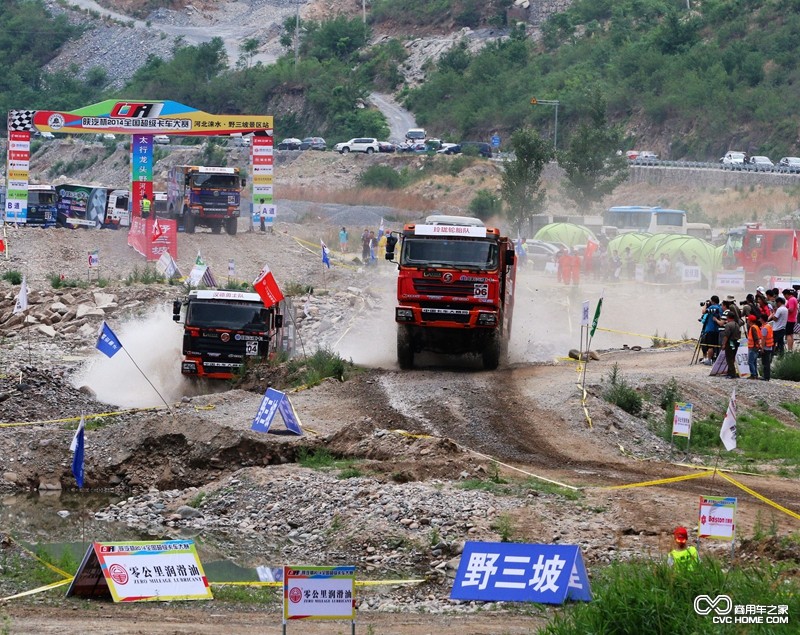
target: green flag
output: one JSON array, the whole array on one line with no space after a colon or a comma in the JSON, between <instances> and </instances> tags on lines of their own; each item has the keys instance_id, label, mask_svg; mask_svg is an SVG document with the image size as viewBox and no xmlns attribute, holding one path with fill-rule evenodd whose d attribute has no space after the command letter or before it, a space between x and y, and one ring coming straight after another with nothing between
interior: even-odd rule
<instances>
[{"instance_id":1,"label":"green flag","mask_svg":"<svg viewBox=\"0 0 800 635\"><path fill-rule=\"evenodd\" d=\"M590 333L590 337L593 337L596 329L601 312L602 305L603 301L603 297L602 294L598 301L596 309L594 316Z\"/></svg>"},{"instance_id":2,"label":"green flag","mask_svg":"<svg viewBox=\"0 0 800 635\"><path fill-rule=\"evenodd\" d=\"M203 265L205 264L203 259L202 259L200 251L198 251L195 263L197 265Z\"/></svg>"}]
</instances>

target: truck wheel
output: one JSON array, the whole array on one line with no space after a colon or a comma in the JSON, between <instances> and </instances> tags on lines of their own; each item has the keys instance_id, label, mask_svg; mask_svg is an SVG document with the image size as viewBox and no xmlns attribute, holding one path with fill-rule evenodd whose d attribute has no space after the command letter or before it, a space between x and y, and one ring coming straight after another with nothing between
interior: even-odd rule
<instances>
[{"instance_id":1,"label":"truck wheel","mask_svg":"<svg viewBox=\"0 0 800 635\"><path fill-rule=\"evenodd\" d=\"M404 325L398 325L397 336L397 357L399 368L405 370L413 368L414 353L410 329Z\"/></svg>"},{"instance_id":2,"label":"truck wheel","mask_svg":"<svg viewBox=\"0 0 800 635\"><path fill-rule=\"evenodd\" d=\"M196 218L190 213L186 213L184 217L184 229L185 233L189 234L193 234L195 231Z\"/></svg>"},{"instance_id":3,"label":"truck wheel","mask_svg":"<svg viewBox=\"0 0 800 635\"><path fill-rule=\"evenodd\" d=\"M496 332L490 335L486 338L482 352L482 360L484 369L489 370L493 370L497 368L499 364L501 353L501 340Z\"/></svg>"},{"instance_id":4,"label":"truck wheel","mask_svg":"<svg viewBox=\"0 0 800 635\"><path fill-rule=\"evenodd\" d=\"M238 227L238 217L231 217L226 220L226 231L230 236L236 235Z\"/></svg>"}]
</instances>

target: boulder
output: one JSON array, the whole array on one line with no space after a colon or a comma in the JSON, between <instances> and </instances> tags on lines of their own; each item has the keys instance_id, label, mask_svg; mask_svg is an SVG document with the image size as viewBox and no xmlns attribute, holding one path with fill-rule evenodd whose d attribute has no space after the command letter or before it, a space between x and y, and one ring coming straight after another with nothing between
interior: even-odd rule
<instances>
[{"instance_id":1,"label":"boulder","mask_svg":"<svg viewBox=\"0 0 800 635\"><path fill-rule=\"evenodd\" d=\"M113 294L98 292L94 292L93 296L96 307L100 309L113 308L117 307L117 296Z\"/></svg>"},{"instance_id":2,"label":"boulder","mask_svg":"<svg viewBox=\"0 0 800 635\"><path fill-rule=\"evenodd\" d=\"M40 324L38 327L38 331L51 338L55 337L56 333L55 329L51 326L46 324Z\"/></svg>"},{"instance_id":3,"label":"boulder","mask_svg":"<svg viewBox=\"0 0 800 635\"><path fill-rule=\"evenodd\" d=\"M78 319L86 317L105 317L105 313L103 309L86 304L80 304L77 308L76 316Z\"/></svg>"}]
</instances>

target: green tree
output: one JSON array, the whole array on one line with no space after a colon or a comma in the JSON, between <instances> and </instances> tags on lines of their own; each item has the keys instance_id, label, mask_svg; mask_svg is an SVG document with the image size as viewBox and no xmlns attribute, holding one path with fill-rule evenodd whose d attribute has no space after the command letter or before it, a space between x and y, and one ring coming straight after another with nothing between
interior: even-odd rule
<instances>
[{"instance_id":1,"label":"green tree","mask_svg":"<svg viewBox=\"0 0 800 635\"><path fill-rule=\"evenodd\" d=\"M629 169L626 157L618 152L622 147L623 133L620 127L609 125L606 119L605 101L596 93L590 100L590 120L579 124L577 129L570 139L567 149L558 153L558 163L566 174L564 193L573 200L581 211L587 212L629 177Z\"/></svg>"},{"instance_id":2,"label":"green tree","mask_svg":"<svg viewBox=\"0 0 800 635\"><path fill-rule=\"evenodd\" d=\"M244 41L240 49L240 56L237 65L246 69L250 68L253 59L258 49L259 43L258 38L249 38Z\"/></svg>"},{"instance_id":3,"label":"green tree","mask_svg":"<svg viewBox=\"0 0 800 635\"><path fill-rule=\"evenodd\" d=\"M506 205L506 215L518 232L522 230L525 223L530 223L533 215L541 211L545 198L545 192L542 188L541 175L545 166L553 156L553 150L550 142L544 139L534 129L527 128L516 131L511 138L511 145L516 158L506 163L502 176L501 193Z\"/></svg>"}]
</instances>

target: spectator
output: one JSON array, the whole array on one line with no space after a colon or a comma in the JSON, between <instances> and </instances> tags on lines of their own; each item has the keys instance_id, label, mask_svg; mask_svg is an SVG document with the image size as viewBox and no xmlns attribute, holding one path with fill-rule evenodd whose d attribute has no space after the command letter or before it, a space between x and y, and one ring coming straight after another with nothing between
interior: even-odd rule
<instances>
[{"instance_id":1,"label":"spectator","mask_svg":"<svg viewBox=\"0 0 800 635\"><path fill-rule=\"evenodd\" d=\"M668 559L669 565L674 567L679 570L688 571L694 570L699 562L699 555L695 546L687 546L688 536L688 530L684 527L677 527L673 533L675 545L674 549L670 553Z\"/></svg>"},{"instance_id":2,"label":"spectator","mask_svg":"<svg viewBox=\"0 0 800 635\"><path fill-rule=\"evenodd\" d=\"M747 319L748 364L750 373L749 379L758 379L758 367L757 363L761 348L761 326L759 318L751 314Z\"/></svg>"},{"instance_id":3,"label":"spectator","mask_svg":"<svg viewBox=\"0 0 800 635\"><path fill-rule=\"evenodd\" d=\"M700 319L703 324L701 335L701 347L704 358L701 362L707 365L713 365L719 350L719 324L718 320L721 320L721 308L719 304L719 297L716 295L712 295L710 300L706 304L703 314Z\"/></svg>"},{"instance_id":4,"label":"spectator","mask_svg":"<svg viewBox=\"0 0 800 635\"><path fill-rule=\"evenodd\" d=\"M761 357L762 363L762 379L769 382L771 375L771 363L774 344L774 336L772 323L768 321L762 321L761 333L762 337Z\"/></svg>"},{"instance_id":5,"label":"spectator","mask_svg":"<svg viewBox=\"0 0 800 635\"><path fill-rule=\"evenodd\" d=\"M788 288L783 290L783 295L786 301L787 317L787 321L785 333L786 349L791 352L793 348L795 326L797 322L798 308L798 300L794 289Z\"/></svg>"},{"instance_id":6,"label":"spectator","mask_svg":"<svg viewBox=\"0 0 800 635\"><path fill-rule=\"evenodd\" d=\"M726 321L722 336L721 346L726 358L727 368L727 377L735 380L738 376L736 365L736 356L739 346L739 341L741 337L741 330L737 320L736 315L729 310L722 314Z\"/></svg>"},{"instance_id":7,"label":"spectator","mask_svg":"<svg viewBox=\"0 0 800 635\"><path fill-rule=\"evenodd\" d=\"M370 231L366 227L361 236L362 256L362 260L365 265L369 265L370 251Z\"/></svg>"},{"instance_id":8,"label":"spectator","mask_svg":"<svg viewBox=\"0 0 800 635\"><path fill-rule=\"evenodd\" d=\"M786 300L781 296L776 296L776 309L772 317L770 318L773 323L774 347L774 354L781 357L784 353L785 348L784 339L786 330L786 326L788 318L788 311L785 306Z\"/></svg>"},{"instance_id":9,"label":"spectator","mask_svg":"<svg viewBox=\"0 0 800 635\"><path fill-rule=\"evenodd\" d=\"M343 255L347 250L348 245L349 235L344 225L339 232L339 238L340 250Z\"/></svg>"},{"instance_id":10,"label":"spectator","mask_svg":"<svg viewBox=\"0 0 800 635\"><path fill-rule=\"evenodd\" d=\"M387 239L389 232L384 230L378 240L378 259L382 261L385 259L386 247Z\"/></svg>"}]
</instances>

